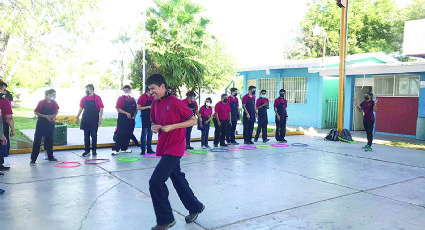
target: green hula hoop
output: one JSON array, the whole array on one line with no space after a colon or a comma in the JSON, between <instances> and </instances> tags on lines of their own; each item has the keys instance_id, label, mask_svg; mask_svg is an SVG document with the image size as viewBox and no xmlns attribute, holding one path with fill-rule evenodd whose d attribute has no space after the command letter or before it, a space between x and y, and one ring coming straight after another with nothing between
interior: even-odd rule
<instances>
[{"instance_id":1,"label":"green hula hoop","mask_svg":"<svg viewBox=\"0 0 425 230\"><path fill-rule=\"evenodd\" d=\"M129 162L139 161L140 159L140 157L134 156L123 156L125 157L120 157L117 159L118 161Z\"/></svg>"},{"instance_id":2,"label":"green hula hoop","mask_svg":"<svg viewBox=\"0 0 425 230\"><path fill-rule=\"evenodd\" d=\"M192 154L204 154L208 153L208 151L203 149L198 149L200 150L192 149L194 150L189 150L189 153Z\"/></svg>"},{"instance_id":3,"label":"green hula hoop","mask_svg":"<svg viewBox=\"0 0 425 230\"><path fill-rule=\"evenodd\" d=\"M259 149L275 149L275 147L268 145L257 145L255 146Z\"/></svg>"},{"instance_id":4,"label":"green hula hoop","mask_svg":"<svg viewBox=\"0 0 425 230\"><path fill-rule=\"evenodd\" d=\"M350 143L356 143L356 141L354 140L350 141L342 138L340 137L338 137L339 140Z\"/></svg>"}]
</instances>

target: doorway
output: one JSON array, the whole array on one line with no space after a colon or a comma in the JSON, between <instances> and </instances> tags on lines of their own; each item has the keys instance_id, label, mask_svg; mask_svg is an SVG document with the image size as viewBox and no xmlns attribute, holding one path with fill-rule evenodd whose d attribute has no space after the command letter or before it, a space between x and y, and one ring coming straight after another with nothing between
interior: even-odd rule
<instances>
[{"instance_id":1,"label":"doorway","mask_svg":"<svg viewBox=\"0 0 425 230\"><path fill-rule=\"evenodd\" d=\"M366 93L371 92L372 92L372 86L355 86L354 93L354 97L357 102L359 105L364 101L364 97ZM363 121L363 113L358 111L356 107L353 106L353 130L364 130Z\"/></svg>"}]
</instances>

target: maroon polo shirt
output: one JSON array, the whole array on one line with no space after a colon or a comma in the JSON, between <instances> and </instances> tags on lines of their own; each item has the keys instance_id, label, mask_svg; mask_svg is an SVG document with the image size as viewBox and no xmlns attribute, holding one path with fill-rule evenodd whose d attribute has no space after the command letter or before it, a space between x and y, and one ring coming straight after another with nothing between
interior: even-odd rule
<instances>
[{"instance_id":1,"label":"maroon polo shirt","mask_svg":"<svg viewBox=\"0 0 425 230\"><path fill-rule=\"evenodd\" d=\"M231 112L231 109L229 104L227 103L225 104L221 101L217 103L215 107L215 113L218 114L220 120L227 120L230 112Z\"/></svg>"},{"instance_id":2,"label":"maroon polo shirt","mask_svg":"<svg viewBox=\"0 0 425 230\"><path fill-rule=\"evenodd\" d=\"M258 107L265 103L268 105L269 104L269 100L266 98L260 98L262 97L258 98L256 102L256 106Z\"/></svg>"},{"instance_id":3,"label":"maroon polo shirt","mask_svg":"<svg viewBox=\"0 0 425 230\"><path fill-rule=\"evenodd\" d=\"M137 102L137 104L141 106L145 106L147 101L149 100L153 101L154 100L154 96L153 95L149 96L145 93L143 94L142 94L139 98Z\"/></svg>"},{"instance_id":4,"label":"maroon polo shirt","mask_svg":"<svg viewBox=\"0 0 425 230\"><path fill-rule=\"evenodd\" d=\"M95 94L92 96L84 96L80 102L80 107L83 108L84 108L84 104L86 100L89 101L93 101L94 99L96 106L97 110L100 111L101 108L104 108L103 101L102 103L101 97Z\"/></svg>"},{"instance_id":5,"label":"maroon polo shirt","mask_svg":"<svg viewBox=\"0 0 425 230\"><path fill-rule=\"evenodd\" d=\"M59 107L56 101L51 101L49 104L47 100L43 100L41 101L40 101L34 111L34 112L41 113L42 109L45 108L54 108L54 114L57 114L58 112ZM54 123L54 121L51 122Z\"/></svg>"},{"instance_id":6,"label":"maroon polo shirt","mask_svg":"<svg viewBox=\"0 0 425 230\"><path fill-rule=\"evenodd\" d=\"M12 115L13 114L12 109L11 101L8 100L8 99L2 98L4 99L0 99L0 104L1 116L3 120L6 120L6 116L8 115Z\"/></svg>"},{"instance_id":7,"label":"maroon polo shirt","mask_svg":"<svg viewBox=\"0 0 425 230\"><path fill-rule=\"evenodd\" d=\"M375 102L373 101L363 101L360 105L363 111L363 120L375 120L373 110L373 106L374 108Z\"/></svg>"},{"instance_id":8,"label":"maroon polo shirt","mask_svg":"<svg viewBox=\"0 0 425 230\"><path fill-rule=\"evenodd\" d=\"M276 98L274 103L274 107L276 108L281 104L283 104L283 107L286 108L287 108L287 100L283 98L279 97L280 98Z\"/></svg>"},{"instance_id":9,"label":"maroon polo shirt","mask_svg":"<svg viewBox=\"0 0 425 230\"><path fill-rule=\"evenodd\" d=\"M209 117L212 113L212 107L210 106L209 108L205 108L205 106L202 106L199 111L201 117Z\"/></svg>"},{"instance_id":10,"label":"maroon polo shirt","mask_svg":"<svg viewBox=\"0 0 425 230\"><path fill-rule=\"evenodd\" d=\"M157 124L163 126L179 123L183 122L189 119L193 116L192 112L185 103L180 100L173 95L171 95L163 99L157 100L156 99L152 102L151 111L151 118L152 122ZM169 132L164 132L160 130L158 136L158 140L156 152L156 156L161 156L165 154L176 156L183 156L185 151L186 143L186 128L182 128L178 129L175 129Z\"/></svg>"}]
</instances>

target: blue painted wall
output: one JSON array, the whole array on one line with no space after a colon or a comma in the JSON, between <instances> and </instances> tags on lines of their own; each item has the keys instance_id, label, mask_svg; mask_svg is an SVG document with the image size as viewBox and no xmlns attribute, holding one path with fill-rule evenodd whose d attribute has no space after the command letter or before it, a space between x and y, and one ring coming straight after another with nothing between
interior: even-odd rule
<instances>
[{"instance_id":1,"label":"blue painted wall","mask_svg":"<svg viewBox=\"0 0 425 230\"><path fill-rule=\"evenodd\" d=\"M288 111L288 125L304 126L322 128L322 104L323 82L323 78L317 73L308 73L308 68L291 68L287 69L270 70L270 75L267 75L265 70L257 71L240 72L241 75L244 75L244 87L243 94L247 94L247 81L250 79L257 79L257 98L261 89L258 88L258 79L263 78L277 78L276 90L280 90L280 77L307 77L307 104L289 104L287 109ZM270 103L270 108L268 111L269 123L275 123L275 115L273 105L274 101Z\"/></svg>"},{"instance_id":2,"label":"blue painted wall","mask_svg":"<svg viewBox=\"0 0 425 230\"><path fill-rule=\"evenodd\" d=\"M425 117L425 88L420 88L419 97L418 117ZM420 73L420 81L425 81L425 73Z\"/></svg>"}]
</instances>

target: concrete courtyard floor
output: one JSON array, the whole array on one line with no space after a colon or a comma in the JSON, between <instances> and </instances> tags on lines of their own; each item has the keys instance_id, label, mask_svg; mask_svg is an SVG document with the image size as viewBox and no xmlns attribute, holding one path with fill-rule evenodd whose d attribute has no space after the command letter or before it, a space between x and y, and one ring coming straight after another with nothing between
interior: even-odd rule
<instances>
[{"instance_id":1,"label":"concrete courtyard floor","mask_svg":"<svg viewBox=\"0 0 425 230\"><path fill-rule=\"evenodd\" d=\"M322 229L425 229L425 151L374 145L374 152L362 152L361 147L365 144L360 142L355 144L326 142L320 136L287 136L290 147L226 152L211 152L201 155L193 154L182 158L182 168L198 199L207 206L194 224L186 224L183 217L188 214L181 203L170 181L167 182L171 203L177 223L172 229ZM155 223L155 217L149 196L148 181L158 160L141 157L141 161L131 162L116 161L119 156L140 156L137 147L131 147L133 153L110 156L110 148L98 150L98 158L110 159L109 163L94 165L85 164L80 150L55 152L55 157L61 161L74 161L83 163L81 167L69 168L54 167L54 163L43 160L44 154L40 155L36 165L30 167L28 154L17 154L6 157L6 165L13 167L0 178L0 188L7 190L0 198L0 230L26 229L45 230L78 229L115 230L150 229ZM306 143L309 147L295 147L292 143ZM200 142L194 142L193 146L199 148Z\"/></svg>"}]
</instances>

